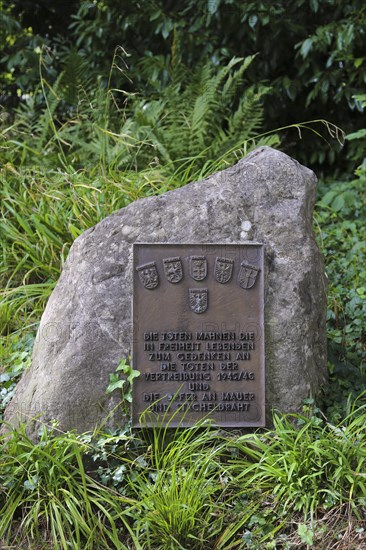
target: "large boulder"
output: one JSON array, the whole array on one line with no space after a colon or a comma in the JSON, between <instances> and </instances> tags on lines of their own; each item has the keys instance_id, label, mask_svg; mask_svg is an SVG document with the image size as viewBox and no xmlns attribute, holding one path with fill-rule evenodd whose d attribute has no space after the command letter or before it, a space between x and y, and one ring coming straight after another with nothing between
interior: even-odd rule
<instances>
[{"instance_id":1,"label":"large boulder","mask_svg":"<svg viewBox=\"0 0 366 550\"><path fill-rule=\"evenodd\" d=\"M299 410L304 398L317 392L326 379L326 281L322 258L315 241L312 226L312 216L316 192L316 177L312 172L281 152L262 146L233 166L206 179L156 197L141 199L114 213L80 236L73 245L59 281L49 300L41 321L33 352L32 365L22 376L13 399L6 411L5 420L14 425L21 419L27 421L37 418L29 427L31 434L36 435L37 421L48 422L56 418L62 430L75 429L80 432L91 430L108 417L107 423L116 426L123 420L118 408L120 393L106 394L109 377L122 358L127 358L131 353L132 244L136 242L185 243L238 243L252 241L262 242L265 246L265 264L266 402L268 414L274 408L283 412Z\"/></svg>"}]
</instances>

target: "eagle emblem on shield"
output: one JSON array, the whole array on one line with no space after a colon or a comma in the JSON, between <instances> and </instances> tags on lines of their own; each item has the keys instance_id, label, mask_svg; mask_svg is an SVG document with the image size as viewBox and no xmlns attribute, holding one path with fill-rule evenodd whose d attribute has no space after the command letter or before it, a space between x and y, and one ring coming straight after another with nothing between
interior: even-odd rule
<instances>
[{"instance_id":1,"label":"eagle emblem on shield","mask_svg":"<svg viewBox=\"0 0 366 550\"><path fill-rule=\"evenodd\" d=\"M164 271L166 277L169 282L174 284L180 282L183 277L183 272L182 263L180 257L176 257L170 258L163 259Z\"/></svg>"},{"instance_id":2,"label":"eagle emblem on shield","mask_svg":"<svg viewBox=\"0 0 366 550\"><path fill-rule=\"evenodd\" d=\"M215 263L215 279L220 283L225 284L231 280L233 270L234 260L229 259L220 257L217 257Z\"/></svg>"},{"instance_id":3,"label":"eagle emblem on shield","mask_svg":"<svg viewBox=\"0 0 366 550\"><path fill-rule=\"evenodd\" d=\"M190 274L193 279L197 281L201 281L205 279L207 275L207 260L205 256L191 256L190 261Z\"/></svg>"},{"instance_id":4,"label":"eagle emblem on shield","mask_svg":"<svg viewBox=\"0 0 366 550\"><path fill-rule=\"evenodd\" d=\"M159 277L157 268L155 262L151 262L146 264L136 267L136 269L139 275L140 280L144 287L148 289L153 289L157 287L159 283Z\"/></svg>"},{"instance_id":5,"label":"eagle emblem on shield","mask_svg":"<svg viewBox=\"0 0 366 550\"><path fill-rule=\"evenodd\" d=\"M208 291L207 287L202 289L189 289L189 299L190 307L192 311L198 314L203 313L207 310L208 304Z\"/></svg>"},{"instance_id":6,"label":"eagle emblem on shield","mask_svg":"<svg viewBox=\"0 0 366 550\"><path fill-rule=\"evenodd\" d=\"M253 287L256 281L257 276L260 270L258 267L242 262L238 277L238 280L241 288L245 289L249 289Z\"/></svg>"}]
</instances>

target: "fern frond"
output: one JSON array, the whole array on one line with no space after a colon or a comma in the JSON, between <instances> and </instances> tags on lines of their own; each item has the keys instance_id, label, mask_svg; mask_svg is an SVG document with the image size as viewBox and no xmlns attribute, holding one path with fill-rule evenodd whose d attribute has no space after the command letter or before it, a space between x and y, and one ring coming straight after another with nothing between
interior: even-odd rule
<instances>
[{"instance_id":1,"label":"fern frond","mask_svg":"<svg viewBox=\"0 0 366 550\"><path fill-rule=\"evenodd\" d=\"M244 97L243 95L236 110L228 120L228 136L234 136L241 132L249 138L256 134L260 130L263 120L263 114L262 109L258 107L264 95L270 91L270 87L259 87L253 86L246 90Z\"/></svg>"},{"instance_id":2,"label":"fern frond","mask_svg":"<svg viewBox=\"0 0 366 550\"><path fill-rule=\"evenodd\" d=\"M250 66L254 59L255 59L256 55L251 55L244 58L240 68L228 75L228 77L223 87L222 94L228 100L233 98L240 90L240 86L242 86L244 82L243 80L243 76L248 67Z\"/></svg>"},{"instance_id":3,"label":"fern frond","mask_svg":"<svg viewBox=\"0 0 366 550\"><path fill-rule=\"evenodd\" d=\"M229 150L235 144L251 138L260 127L262 120L261 100L268 89L260 86L244 88L244 74L256 56L249 56L245 58L234 57L224 66L215 66L212 62L206 63L189 72L184 67L180 69L180 75L184 74L184 82L177 81L177 72L174 81L161 90L160 98L146 103L135 97L129 104L123 131L137 136L146 142L138 154L138 162L145 164L152 148L155 154L162 162L175 163L178 159L195 157L197 162L201 162L202 152L207 156L221 155L225 150Z\"/></svg>"},{"instance_id":4,"label":"fern frond","mask_svg":"<svg viewBox=\"0 0 366 550\"><path fill-rule=\"evenodd\" d=\"M76 104L78 100L81 90L85 93L90 92L93 81L93 75L90 70L88 61L81 56L75 49L71 49L64 61L61 81L60 82L60 94L65 102L71 104Z\"/></svg>"}]
</instances>

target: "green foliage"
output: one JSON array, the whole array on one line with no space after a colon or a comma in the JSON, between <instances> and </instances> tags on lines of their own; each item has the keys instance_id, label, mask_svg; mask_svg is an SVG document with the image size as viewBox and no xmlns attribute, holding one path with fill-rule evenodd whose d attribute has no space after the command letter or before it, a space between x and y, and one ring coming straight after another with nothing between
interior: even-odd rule
<instances>
[{"instance_id":1,"label":"green foliage","mask_svg":"<svg viewBox=\"0 0 366 550\"><path fill-rule=\"evenodd\" d=\"M107 489L87 474L83 464L82 457L87 447L73 434L56 435L43 428L39 443L35 444L27 437L25 428L21 427L16 431L9 432L1 441L0 470L1 497L0 502L0 538L6 545L10 541L15 542L44 544L52 541L52 547L56 549L80 548L93 549L97 540L99 549L115 548L120 550L127 548L120 539L120 524L125 522L124 509L130 505L129 501Z\"/></svg>"},{"instance_id":2,"label":"green foliage","mask_svg":"<svg viewBox=\"0 0 366 550\"><path fill-rule=\"evenodd\" d=\"M250 434L239 437L234 444L243 458L233 461L231 473L241 485L241 492L246 495L255 494L260 501L272 500L274 509L279 516L290 515L297 511L306 519L313 519L321 510L325 511L335 506L347 505L357 517L362 514L362 509L366 504L366 486L363 473L366 455L364 423L365 419L365 405L356 402L344 422L335 426L315 416L310 417L295 415L281 416L274 414L274 432L269 431L263 434Z\"/></svg>"},{"instance_id":3,"label":"green foliage","mask_svg":"<svg viewBox=\"0 0 366 550\"><path fill-rule=\"evenodd\" d=\"M0 82L2 86L2 94L0 102L10 108L14 107L17 104L19 92L29 92L32 87L36 86L38 81L38 57L41 45L45 41L39 36L34 36L31 29L23 24L15 15L12 10L13 4L4 0L0 0L0 61L1 65L0 78Z\"/></svg>"},{"instance_id":4,"label":"green foliage","mask_svg":"<svg viewBox=\"0 0 366 550\"><path fill-rule=\"evenodd\" d=\"M128 403L132 403L132 388L133 380L140 375L140 371L133 369L130 364L127 363L126 359L121 359L121 360L114 373L109 375L109 383L106 390L107 394L112 392L117 389L121 389L121 401L127 405Z\"/></svg>"},{"instance_id":5,"label":"green foliage","mask_svg":"<svg viewBox=\"0 0 366 550\"><path fill-rule=\"evenodd\" d=\"M225 67L216 67L210 62L190 72L178 59L171 69L170 80L160 97L147 101L131 94L127 94L127 102L122 108L117 104L122 91L100 88L97 81L87 77L85 61L75 52L70 52L65 66L52 87L43 76L45 57L40 57L41 89L46 105L41 107L35 94L17 109L14 124L2 128L1 202L0 232L4 261L0 270L2 316L7 324L14 312L19 316L38 317L57 279L72 242L84 231L117 209L140 197L157 194L205 176L234 162L240 148L246 152L258 144L278 144L278 136L272 135L256 138L262 119L261 98L269 89L261 87L245 87L243 77L253 58L234 58ZM69 106L68 119L62 120L68 100L77 102ZM116 68L117 52L112 65Z\"/></svg>"},{"instance_id":6,"label":"green foliage","mask_svg":"<svg viewBox=\"0 0 366 550\"><path fill-rule=\"evenodd\" d=\"M67 57L72 49L69 45L69 34L68 27L71 15L78 8L78 0L70 0L62 4L57 0L50 2L27 0L0 0L0 68L0 81L3 85L0 103L8 108L12 109L28 96L37 95L37 90L39 86L39 62L42 51L46 51L51 54L47 61L47 69L48 77L54 82L60 71L60 61ZM42 99L38 97L38 102Z\"/></svg>"},{"instance_id":7,"label":"green foliage","mask_svg":"<svg viewBox=\"0 0 366 550\"><path fill-rule=\"evenodd\" d=\"M366 176L365 168L361 166L356 172L356 178L350 181L332 183L331 189L323 183L321 191L323 196L317 205L316 218L319 244L324 255L328 280L328 313L327 317L329 345L330 375L332 383L326 394L327 413L337 422L342 418L346 411L348 395L357 396L366 386L366 333L365 329L366 301L365 283L366 279L366 231L364 222L366 214L366 196L365 192Z\"/></svg>"},{"instance_id":8,"label":"green foliage","mask_svg":"<svg viewBox=\"0 0 366 550\"><path fill-rule=\"evenodd\" d=\"M163 90L147 99L109 88L105 91L96 78L89 75L86 60L75 51L71 51L66 60L64 68L52 86L42 74L45 63L41 57L41 87L45 103L43 110L38 103L37 94L30 96L17 110L14 124L2 130L4 161L12 166L29 163L66 169L84 167L86 159L100 166L104 173L114 169L147 168L152 162L169 166L182 159L194 159L194 167L202 166L207 158L219 158L225 155L227 163L234 159L234 151L251 140L252 147L263 121L261 102L269 87L244 85L244 74L255 57L234 58L221 67L209 62L199 64L194 71L184 65L178 55L169 71L169 80ZM274 135L258 140L257 144L278 144L278 137ZM112 65L113 72L122 68L117 66L119 55L117 50ZM127 95L127 100L121 108L119 104Z\"/></svg>"},{"instance_id":9,"label":"green foliage","mask_svg":"<svg viewBox=\"0 0 366 550\"><path fill-rule=\"evenodd\" d=\"M248 83L257 86L261 83L271 87L274 95L265 97L264 125L266 130L289 125L303 113L306 119L324 118L352 133L362 129L360 114L364 110L358 96L363 93L366 69L363 46L366 11L361 0L353 0L349 2L308 0L257 2L190 0L184 3L164 2L121 3L115 0L68 2L66 7L50 1L46 8L43 2L15 2L3 2L2 60L5 76L5 102L12 110L14 105L32 99L39 105L43 101L38 92L38 60L43 54L45 78L53 89L62 71L66 81L63 91L63 100L58 107L60 120L68 119L70 110L76 112L76 97L81 91L79 83L86 79L85 69L101 90L112 89L140 94L147 101L171 85L171 73L180 71L179 62L191 72L210 63L222 70L232 58L258 56L247 72ZM307 136L300 141L290 129L287 133L286 146L289 152L307 164L314 164L327 171L337 163L341 172L362 161L363 154L355 141L349 141L343 155L335 145L331 148L316 143ZM122 45L115 59L119 69L110 74L110 61L113 51ZM44 45L48 53L41 54Z\"/></svg>"},{"instance_id":10,"label":"green foliage","mask_svg":"<svg viewBox=\"0 0 366 550\"><path fill-rule=\"evenodd\" d=\"M152 430L151 454L148 458L149 467L138 475L131 478L131 489L135 496L139 513L134 528L139 535L141 543L146 543L148 548L185 548L198 549L210 547L221 531L225 522L224 512L221 500L225 484L220 487L220 468L218 460L225 447L220 435L198 425L190 429L179 429L170 434L166 428ZM216 548L223 548L219 544Z\"/></svg>"},{"instance_id":11,"label":"green foliage","mask_svg":"<svg viewBox=\"0 0 366 550\"><path fill-rule=\"evenodd\" d=\"M13 124L7 124L7 118L3 121L1 134L2 148L6 162L16 166L29 164L29 158L32 165L56 167L60 165L64 168L69 163L66 159L64 149L69 149L70 145L67 140L71 128L81 122L79 118L86 118L95 112L91 106L86 107L79 117L75 110L81 105L88 101L87 93L92 89L98 89L96 76L89 72L86 61L72 49L65 58L62 69L54 80L52 86L49 80L49 66L52 62L50 55L46 50L40 50L37 62L39 83L33 93L25 96L22 103L13 111L15 116ZM103 113L103 103L98 112Z\"/></svg>"},{"instance_id":12,"label":"green foliage","mask_svg":"<svg viewBox=\"0 0 366 550\"><path fill-rule=\"evenodd\" d=\"M11 368L4 373L0 375L0 384L1 388L0 395L0 409L4 410L6 406L10 401L13 395L16 384L24 370L30 365L30 359L29 354L26 350L22 352L13 354L10 359L10 362L12 362Z\"/></svg>"},{"instance_id":13,"label":"green foliage","mask_svg":"<svg viewBox=\"0 0 366 550\"><path fill-rule=\"evenodd\" d=\"M14 332L7 335L0 335L0 421L2 418L4 409L10 401L14 393L15 387L22 373L30 364L30 359L31 351L34 341L34 335L31 331L21 334L18 332Z\"/></svg>"},{"instance_id":14,"label":"green foliage","mask_svg":"<svg viewBox=\"0 0 366 550\"><path fill-rule=\"evenodd\" d=\"M360 107L352 98L352 93L362 89L364 73L362 52L364 17L357 1L344 7L334 0L325 3L305 2L301 0L289 4L282 1L270 4L254 2L242 3L229 1L209 2L202 0L188 3L183 9L178 5L164 6L158 3L145 14L143 9L138 13L121 13L115 2L107 2L105 10L94 11L93 24L112 28L106 18L112 16L114 22L120 21L120 27L125 29L125 46L130 55L129 62L133 82L150 96L152 87L164 88L167 84L170 64L174 64L176 41L184 43L183 60L191 70L201 60L213 59L217 64L224 64L234 55L259 54L256 63L250 67L249 78L251 82L270 82L274 90L276 102L269 98L265 104L265 114L266 128L271 129L298 119L299 110L307 110L307 118L317 118L327 111L327 118L348 128L353 124L357 127L358 119L348 110ZM303 158L307 155L306 161L334 163L336 150L315 146L312 141L306 140L296 144L295 155L304 148ZM133 25L140 37L145 53L144 59L136 49L136 41L131 39L128 29ZM81 17L79 22L90 41L93 31L87 29L91 21ZM288 144L291 148L296 135L289 132ZM338 41L340 27L345 38ZM342 85L351 80L354 88ZM140 71L148 65L150 70ZM301 12L301 25L298 17Z\"/></svg>"},{"instance_id":15,"label":"green foliage","mask_svg":"<svg viewBox=\"0 0 366 550\"><path fill-rule=\"evenodd\" d=\"M192 159L196 165L203 165L207 158L211 159L225 157L226 163L235 158L234 151L253 138L258 144L278 144L277 136L268 137L264 140L255 140L261 126L263 118L260 102L269 89L262 86L251 86L243 89L244 73L253 61L253 57L233 58L224 67L215 67L211 62L199 65L193 71L183 65L181 59L177 58L169 73L170 79L168 85L159 91L159 97L155 99L141 100L135 99L127 113L127 118L122 131L138 139L142 145L138 156L144 158L146 164L151 158L152 147L155 156L160 162L168 166L177 162L182 165L182 159Z\"/></svg>"},{"instance_id":16,"label":"green foliage","mask_svg":"<svg viewBox=\"0 0 366 550\"><path fill-rule=\"evenodd\" d=\"M362 526L366 511L366 486L364 473L366 404L364 395L351 406L349 416L336 426L315 414L274 416L274 429L240 436L219 432L203 422L186 429L157 427L132 434L128 428L119 433L109 435L100 431L79 436L41 430L38 443L30 441L23 426L10 432L1 440L0 471L0 540L2 544L42 548L136 549L167 550L180 548L221 550L250 548L255 550L309 546L324 548L336 547L337 543L365 542Z\"/></svg>"},{"instance_id":17,"label":"green foliage","mask_svg":"<svg viewBox=\"0 0 366 550\"><path fill-rule=\"evenodd\" d=\"M59 170L27 169L19 172L11 165L7 163L0 172L1 187L0 192L1 201L0 234L2 246L3 262L0 268L0 278L3 288L0 294L2 300L0 308L2 331L11 323L13 330L25 321L24 314L29 321L38 320L48 298L59 275L72 243L83 231L94 225L106 216L137 198L168 189L170 185L175 185L174 177L168 181L164 173L153 170L137 172L133 171L117 172L111 171L105 176L99 173L98 168L70 173Z\"/></svg>"},{"instance_id":18,"label":"green foliage","mask_svg":"<svg viewBox=\"0 0 366 550\"><path fill-rule=\"evenodd\" d=\"M313 531L308 525L302 523L298 525L298 533L301 540L301 542L305 543L306 545L311 546L313 545L314 536L314 532Z\"/></svg>"}]
</instances>

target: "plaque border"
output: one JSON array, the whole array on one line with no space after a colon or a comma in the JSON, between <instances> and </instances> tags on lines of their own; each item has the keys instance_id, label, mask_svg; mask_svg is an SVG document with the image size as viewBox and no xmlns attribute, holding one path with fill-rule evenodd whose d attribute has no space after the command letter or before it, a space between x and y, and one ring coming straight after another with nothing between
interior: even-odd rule
<instances>
[{"instance_id":1,"label":"plaque border","mask_svg":"<svg viewBox=\"0 0 366 550\"><path fill-rule=\"evenodd\" d=\"M137 328L135 322L135 301L134 299L136 278L134 272L136 267L136 253L137 247L144 246L189 247L207 246L214 247L257 247L261 247L262 251L261 267L262 275L259 280L260 288L263 298L261 301L260 314L261 315L263 334L258 348L263 360L260 366L264 384L261 420L254 422L249 421L242 424L235 423L231 425L227 423L219 423L210 418L210 412L197 419L198 423L204 418L210 419L212 426L225 429L256 429L266 426L266 357L265 352L266 348L265 335L265 302L266 302L264 281L266 272L265 257L265 243L258 241L232 242L189 242L153 242L137 241L132 244L132 284L131 307L131 320L133 328L132 334L131 361L132 368L135 368L134 363L134 344L137 340ZM165 429L188 428L194 426L195 422L181 420L178 422L169 423L155 422L144 422L141 426L140 418L134 421L134 411L133 386L132 389L132 401L130 406L131 422L131 428L145 428L162 427Z\"/></svg>"}]
</instances>

